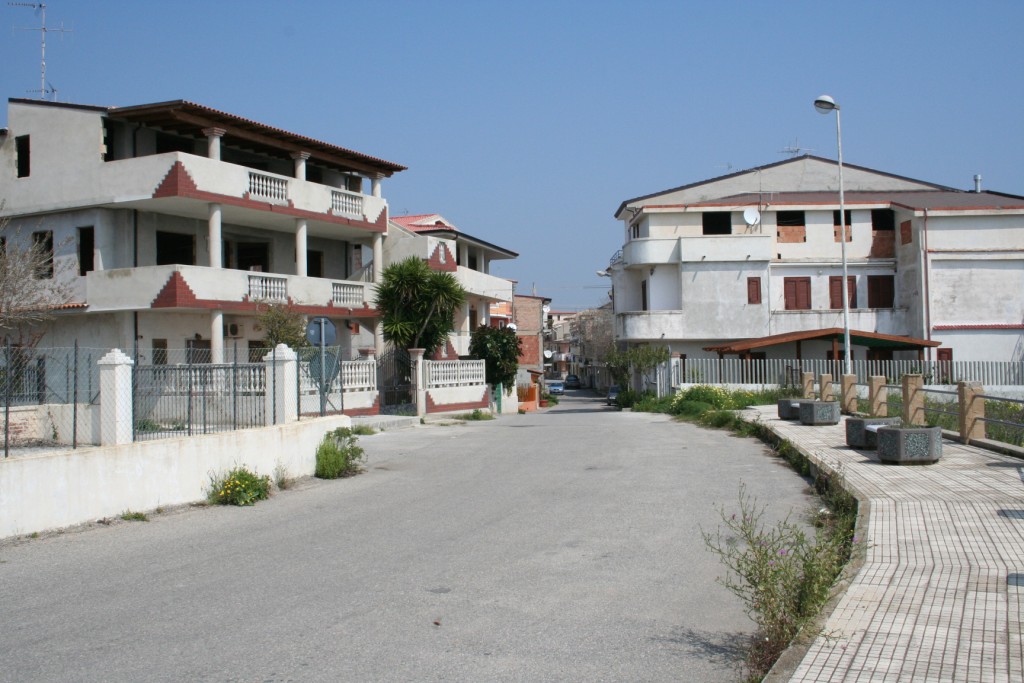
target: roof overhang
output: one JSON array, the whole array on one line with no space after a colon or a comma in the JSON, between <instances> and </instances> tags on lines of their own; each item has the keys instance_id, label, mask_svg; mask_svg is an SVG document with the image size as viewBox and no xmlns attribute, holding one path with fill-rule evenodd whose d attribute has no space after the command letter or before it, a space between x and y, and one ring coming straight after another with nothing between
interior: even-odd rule
<instances>
[{"instance_id":1,"label":"roof overhang","mask_svg":"<svg viewBox=\"0 0 1024 683\"><path fill-rule=\"evenodd\" d=\"M844 328L826 328L822 329L779 334L704 347L704 350L724 354L739 354L758 349L790 343L814 340L833 340L837 339L841 342L844 335ZM925 348L941 346L941 342L851 329L850 334L851 346L855 345L875 349L900 350L920 350Z\"/></svg>"}]
</instances>

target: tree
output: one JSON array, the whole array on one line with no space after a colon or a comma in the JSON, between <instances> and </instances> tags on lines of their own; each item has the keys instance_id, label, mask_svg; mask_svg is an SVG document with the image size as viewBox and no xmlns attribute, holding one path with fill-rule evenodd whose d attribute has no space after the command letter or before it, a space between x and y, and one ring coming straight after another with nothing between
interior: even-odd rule
<instances>
[{"instance_id":1,"label":"tree","mask_svg":"<svg viewBox=\"0 0 1024 683\"><path fill-rule=\"evenodd\" d=\"M605 361L613 378L620 386L625 387L629 386L629 379L630 367L646 381L648 374L660 364L670 360L670 351L666 347L644 346L636 346L622 352L613 349L605 357Z\"/></svg>"},{"instance_id":2,"label":"tree","mask_svg":"<svg viewBox=\"0 0 1024 683\"><path fill-rule=\"evenodd\" d=\"M29 239L23 236L20 228L10 229L10 220L4 217L0 222L0 333L9 338L17 333L22 344L32 345L41 335L27 341L24 336L31 335L29 328L53 318L55 310L72 300L73 292L70 280L65 275L70 265L67 261L61 262L55 261L55 247L50 230L34 233ZM5 204L0 201L0 212Z\"/></svg>"},{"instance_id":3,"label":"tree","mask_svg":"<svg viewBox=\"0 0 1024 683\"><path fill-rule=\"evenodd\" d=\"M614 316L610 304L603 307L581 311L573 318L570 324L570 333L578 347L583 358L590 361L603 361L614 349Z\"/></svg>"},{"instance_id":4,"label":"tree","mask_svg":"<svg viewBox=\"0 0 1024 683\"><path fill-rule=\"evenodd\" d=\"M431 270L427 262L415 257L389 265L383 270L382 281L377 288L376 305L382 316L382 329L384 338L398 348L424 348L426 356L430 356L445 343L447 336L454 328L455 313L465 304L466 293L451 273Z\"/></svg>"},{"instance_id":5,"label":"tree","mask_svg":"<svg viewBox=\"0 0 1024 683\"><path fill-rule=\"evenodd\" d=\"M485 381L493 386L502 385L506 394L510 394L515 386L518 369L518 359L521 352L521 341L512 328L480 327L472 333L470 344L470 354L485 361Z\"/></svg>"},{"instance_id":6,"label":"tree","mask_svg":"<svg viewBox=\"0 0 1024 683\"><path fill-rule=\"evenodd\" d=\"M265 332L263 340L269 348L273 348L282 343L293 349L304 347L309 345L306 335L306 327L304 316L288 304L274 303L261 304L257 319Z\"/></svg>"}]
</instances>

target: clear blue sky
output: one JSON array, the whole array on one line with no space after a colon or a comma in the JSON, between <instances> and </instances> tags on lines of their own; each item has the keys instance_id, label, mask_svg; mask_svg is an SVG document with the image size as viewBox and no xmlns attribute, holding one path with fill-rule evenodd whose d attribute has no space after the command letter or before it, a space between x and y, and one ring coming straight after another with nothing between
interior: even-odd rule
<instances>
[{"instance_id":1,"label":"clear blue sky","mask_svg":"<svg viewBox=\"0 0 1024 683\"><path fill-rule=\"evenodd\" d=\"M821 93L832 94L843 108L844 161L967 190L978 172L986 189L1024 195L1024 2L1017 0L687 2L587 0L510 1L282 0L48 0L47 26L73 28L73 34L48 33L46 74L63 102L124 106L182 98L409 166L383 185L393 214L440 212L465 232L521 253L518 260L497 264L493 273L519 281L517 292L550 296L556 309L586 308L606 301L605 281L594 274L622 244L622 228L611 214L626 199L780 160L793 144L827 158L836 158L835 119L816 114L811 103ZM18 30L38 25L38 14L4 3L0 8L0 94L24 98L39 85L39 32Z\"/></svg>"}]
</instances>

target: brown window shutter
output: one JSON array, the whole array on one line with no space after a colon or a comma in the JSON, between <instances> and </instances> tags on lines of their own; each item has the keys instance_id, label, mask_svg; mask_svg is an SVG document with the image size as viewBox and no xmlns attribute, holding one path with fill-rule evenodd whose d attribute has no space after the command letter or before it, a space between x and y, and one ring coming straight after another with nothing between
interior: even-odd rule
<instances>
[{"instance_id":1,"label":"brown window shutter","mask_svg":"<svg viewBox=\"0 0 1024 683\"><path fill-rule=\"evenodd\" d=\"M842 280L841 276L832 276L829 278L830 306L831 309L842 309ZM850 308L857 308L856 289L856 276L848 276L847 280L849 303Z\"/></svg>"},{"instance_id":2,"label":"brown window shutter","mask_svg":"<svg viewBox=\"0 0 1024 683\"><path fill-rule=\"evenodd\" d=\"M761 295L761 277L748 277L747 281L748 291L748 304L762 304Z\"/></svg>"},{"instance_id":3,"label":"brown window shutter","mask_svg":"<svg viewBox=\"0 0 1024 683\"><path fill-rule=\"evenodd\" d=\"M894 308L894 276L890 275L878 275L876 276L868 276L868 306L871 308Z\"/></svg>"}]
</instances>

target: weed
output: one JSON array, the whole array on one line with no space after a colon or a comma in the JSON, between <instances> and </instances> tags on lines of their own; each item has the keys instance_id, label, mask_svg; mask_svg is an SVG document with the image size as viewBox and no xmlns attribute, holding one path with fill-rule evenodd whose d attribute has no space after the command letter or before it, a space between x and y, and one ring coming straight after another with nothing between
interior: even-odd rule
<instances>
[{"instance_id":1,"label":"weed","mask_svg":"<svg viewBox=\"0 0 1024 683\"><path fill-rule=\"evenodd\" d=\"M469 421L485 421L494 419L493 415L484 412L478 409L476 409L469 413L463 414L455 416L457 419Z\"/></svg>"},{"instance_id":2,"label":"weed","mask_svg":"<svg viewBox=\"0 0 1024 683\"><path fill-rule=\"evenodd\" d=\"M356 445L357 438L349 428L338 428L326 434L317 449L316 456L315 476L322 479L332 479L354 475L361 471L361 464L365 458L365 454L362 448Z\"/></svg>"},{"instance_id":3,"label":"weed","mask_svg":"<svg viewBox=\"0 0 1024 683\"><path fill-rule=\"evenodd\" d=\"M359 424L352 427L351 431L353 435L364 436L368 436L373 435L377 433L375 429L369 425L365 424Z\"/></svg>"},{"instance_id":4,"label":"weed","mask_svg":"<svg viewBox=\"0 0 1024 683\"><path fill-rule=\"evenodd\" d=\"M121 519L125 521L139 521L148 522L149 520L148 516L142 512L135 512L127 510L121 514Z\"/></svg>"},{"instance_id":5,"label":"weed","mask_svg":"<svg viewBox=\"0 0 1024 683\"><path fill-rule=\"evenodd\" d=\"M291 488L293 485L295 480L289 474L284 464L279 461L276 463L273 474L273 480L276 487L280 490L285 490Z\"/></svg>"},{"instance_id":6,"label":"weed","mask_svg":"<svg viewBox=\"0 0 1024 683\"><path fill-rule=\"evenodd\" d=\"M238 466L224 475L211 475L211 488L209 496L210 502L216 504L246 506L269 497L271 483L269 475L258 475L243 466Z\"/></svg>"}]
</instances>

